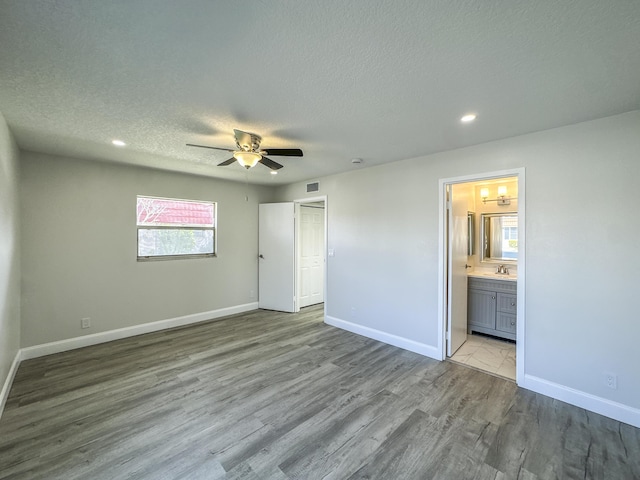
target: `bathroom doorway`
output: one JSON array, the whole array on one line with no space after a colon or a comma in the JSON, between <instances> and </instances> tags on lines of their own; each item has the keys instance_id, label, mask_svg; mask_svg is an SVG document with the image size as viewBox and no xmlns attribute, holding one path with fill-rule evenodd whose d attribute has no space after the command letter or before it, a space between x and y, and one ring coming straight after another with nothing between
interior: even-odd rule
<instances>
[{"instance_id":1,"label":"bathroom doorway","mask_svg":"<svg viewBox=\"0 0 640 480\"><path fill-rule=\"evenodd\" d=\"M523 379L524 365L524 243L524 168L473 176L444 179L440 181L442 200L440 224L440 312L442 320L442 358L514 380Z\"/></svg>"}]
</instances>

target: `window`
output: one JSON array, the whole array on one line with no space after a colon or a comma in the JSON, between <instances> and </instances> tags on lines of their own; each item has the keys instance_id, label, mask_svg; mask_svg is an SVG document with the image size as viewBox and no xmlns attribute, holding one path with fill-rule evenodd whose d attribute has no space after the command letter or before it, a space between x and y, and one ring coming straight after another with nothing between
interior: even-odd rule
<instances>
[{"instance_id":1,"label":"window","mask_svg":"<svg viewBox=\"0 0 640 480\"><path fill-rule=\"evenodd\" d=\"M517 253L518 242L517 231L517 217L504 216L503 219L502 229L503 233L502 252L503 258L512 259L517 259Z\"/></svg>"},{"instance_id":2,"label":"window","mask_svg":"<svg viewBox=\"0 0 640 480\"><path fill-rule=\"evenodd\" d=\"M212 202L137 196L137 260L166 259L192 257L208 257L215 256L215 222L216 204Z\"/></svg>"}]
</instances>

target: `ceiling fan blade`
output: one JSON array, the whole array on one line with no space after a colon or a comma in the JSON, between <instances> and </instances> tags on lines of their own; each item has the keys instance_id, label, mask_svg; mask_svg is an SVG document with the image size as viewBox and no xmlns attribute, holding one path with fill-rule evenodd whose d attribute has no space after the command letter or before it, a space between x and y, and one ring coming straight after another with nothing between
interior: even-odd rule
<instances>
[{"instance_id":1,"label":"ceiling fan blade","mask_svg":"<svg viewBox=\"0 0 640 480\"><path fill-rule=\"evenodd\" d=\"M262 156L261 160L258 162L261 163L272 170L277 170L283 167L284 166L266 157Z\"/></svg>"},{"instance_id":2,"label":"ceiling fan blade","mask_svg":"<svg viewBox=\"0 0 640 480\"><path fill-rule=\"evenodd\" d=\"M232 152L236 150L233 149L224 148L208 146L192 144L185 144L188 146L195 147L212 149L226 151Z\"/></svg>"},{"instance_id":3,"label":"ceiling fan blade","mask_svg":"<svg viewBox=\"0 0 640 480\"><path fill-rule=\"evenodd\" d=\"M289 156L302 157L303 153L301 149L294 148L292 149L267 149L263 150L265 154L269 155L282 156Z\"/></svg>"},{"instance_id":4,"label":"ceiling fan blade","mask_svg":"<svg viewBox=\"0 0 640 480\"><path fill-rule=\"evenodd\" d=\"M233 157L231 157L231 158L225 161L218 164L217 166L226 166L231 164L237 160Z\"/></svg>"}]
</instances>

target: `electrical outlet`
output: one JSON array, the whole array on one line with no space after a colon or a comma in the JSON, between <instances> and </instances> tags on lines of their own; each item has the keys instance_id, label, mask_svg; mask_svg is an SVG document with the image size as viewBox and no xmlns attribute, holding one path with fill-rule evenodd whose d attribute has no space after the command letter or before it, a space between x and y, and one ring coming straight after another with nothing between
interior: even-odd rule
<instances>
[{"instance_id":1,"label":"electrical outlet","mask_svg":"<svg viewBox=\"0 0 640 480\"><path fill-rule=\"evenodd\" d=\"M612 373L605 373L605 385L610 388L613 389L617 389L617 375Z\"/></svg>"},{"instance_id":2,"label":"electrical outlet","mask_svg":"<svg viewBox=\"0 0 640 480\"><path fill-rule=\"evenodd\" d=\"M88 317L81 319L81 328L83 329L90 328L91 326L91 319Z\"/></svg>"}]
</instances>

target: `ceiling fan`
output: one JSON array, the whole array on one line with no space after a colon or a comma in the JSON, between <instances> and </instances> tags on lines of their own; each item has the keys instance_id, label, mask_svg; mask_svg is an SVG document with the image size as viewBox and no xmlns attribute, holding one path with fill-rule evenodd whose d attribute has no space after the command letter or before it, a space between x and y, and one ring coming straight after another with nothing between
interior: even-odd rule
<instances>
[{"instance_id":1,"label":"ceiling fan","mask_svg":"<svg viewBox=\"0 0 640 480\"><path fill-rule=\"evenodd\" d=\"M254 167L258 162L273 170L278 170L284 166L270 159L265 155L302 157L303 153L301 149L294 148L290 149L266 149L260 150L261 137L255 134L234 129L237 149L232 149L192 144L187 144L187 146L212 149L233 152L233 156L229 159L222 162L217 166L226 166L231 164L236 161L241 165L247 169Z\"/></svg>"}]
</instances>

